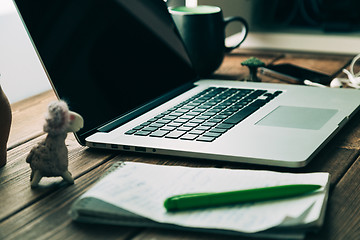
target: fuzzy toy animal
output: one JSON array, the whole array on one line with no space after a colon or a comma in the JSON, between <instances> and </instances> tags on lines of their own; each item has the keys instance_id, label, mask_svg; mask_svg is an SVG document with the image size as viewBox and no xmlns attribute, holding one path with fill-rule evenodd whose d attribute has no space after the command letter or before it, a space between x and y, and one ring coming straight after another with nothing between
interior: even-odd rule
<instances>
[{"instance_id":1,"label":"fuzzy toy animal","mask_svg":"<svg viewBox=\"0 0 360 240\"><path fill-rule=\"evenodd\" d=\"M69 110L65 101L57 101L50 104L48 108L48 112L46 116L46 121L43 128L48 135L45 139L32 149L26 159L26 162L29 163L32 171L30 179L32 188L37 187L42 177L53 177L60 176L67 182L73 184L74 182L71 174L68 170L68 150L65 144L65 140L68 132L78 132L83 126L83 118L78 114Z\"/></svg>"}]
</instances>

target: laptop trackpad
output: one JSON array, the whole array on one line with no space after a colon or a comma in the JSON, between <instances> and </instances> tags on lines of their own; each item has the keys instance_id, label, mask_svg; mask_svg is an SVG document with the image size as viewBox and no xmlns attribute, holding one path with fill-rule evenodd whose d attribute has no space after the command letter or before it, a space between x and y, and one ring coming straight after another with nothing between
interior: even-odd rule
<instances>
[{"instance_id":1,"label":"laptop trackpad","mask_svg":"<svg viewBox=\"0 0 360 240\"><path fill-rule=\"evenodd\" d=\"M255 124L260 125L271 126L292 128L307 129L317 130L321 128L328 120L338 112L338 110L332 109L312 108L302 107L284 106L280 106L266 116Z\"/></svg>"}]
</instances>

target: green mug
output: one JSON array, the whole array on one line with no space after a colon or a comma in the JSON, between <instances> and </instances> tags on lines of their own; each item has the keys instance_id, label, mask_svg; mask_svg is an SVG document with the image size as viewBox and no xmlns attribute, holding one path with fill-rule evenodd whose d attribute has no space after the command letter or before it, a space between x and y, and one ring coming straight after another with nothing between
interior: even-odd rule
<instances>
[{"instance_id":1,"label":"green mug","mask_svg":"<svg viewBox=\"0 0 360 240\"><path fill-rule=\"evenodd\" d=\"M199 76L206 77L212 73L221 65L225 53L237 48L246 38L248 31L248 25L245 19L236 16L234 17L229 17L224 19L221 8L216 6L210 6L200 5L202 6L192 7L178 6L170 7L169 10L186 48L195 70ZM233 46L225 46L225 29L228 24L234 21L242 22L242 30L241 39Z\"/></svg>"}]
</instances>

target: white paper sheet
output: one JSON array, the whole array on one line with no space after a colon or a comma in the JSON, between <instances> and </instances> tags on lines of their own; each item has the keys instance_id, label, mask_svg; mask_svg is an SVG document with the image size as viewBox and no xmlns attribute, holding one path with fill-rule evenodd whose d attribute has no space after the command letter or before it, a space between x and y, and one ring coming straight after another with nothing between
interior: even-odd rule
<instances>
[{"instance_id":1,"label":"white paper sheet","mask_svg":"<svg viewBox=\"0 0 360 240\"><path fill-rule=\"evenodd\" d=\"M326 195L324 190L329 178L329 173L296 174L265 171L220 169L212 168L194 168L174 166L165 166L128 162L101 180L80 198L94 197L146 218L159 222L167 223L196 228L203 228L232 230L250 233L261 231L277 226L295 226L314 222L319 219ZM324 186L313 194L305 196L264 202L242 204L212 208L174 212L167 212L163 205L164 200L168 197L175 195L187 193L231 191L245 189L279 185L286 184L318 184Z\"/></svg>"}]
</instances>

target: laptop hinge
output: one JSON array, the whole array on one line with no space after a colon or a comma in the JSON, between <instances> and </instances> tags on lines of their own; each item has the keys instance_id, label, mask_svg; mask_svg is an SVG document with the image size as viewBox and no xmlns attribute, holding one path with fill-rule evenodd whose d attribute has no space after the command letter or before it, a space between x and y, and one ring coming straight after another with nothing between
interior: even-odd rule
<instances>
[{"instance_id":1,"label":"laptop hinge","mask_svg":"<svg viewBox=\"0 0 360 240\"><path fill-rule=\"evenodd\" d=\"M128 113L105 124L97 129L97 131L102 132L108 132L114 129L135 118L162 104L171 99L195 87L195 85L191 82L190 82L162 96Z\"/></svg>"}]
</instances>

